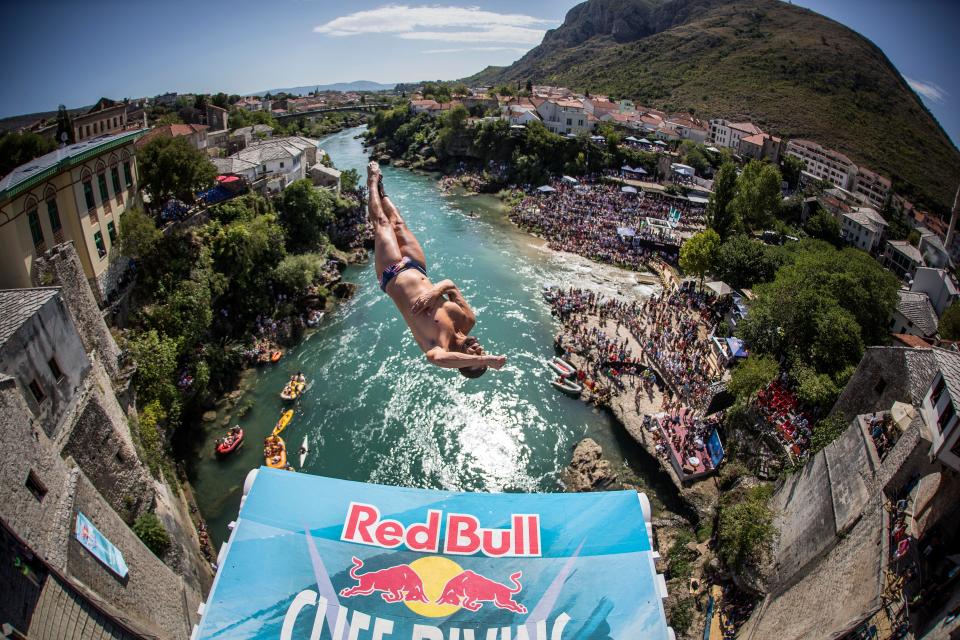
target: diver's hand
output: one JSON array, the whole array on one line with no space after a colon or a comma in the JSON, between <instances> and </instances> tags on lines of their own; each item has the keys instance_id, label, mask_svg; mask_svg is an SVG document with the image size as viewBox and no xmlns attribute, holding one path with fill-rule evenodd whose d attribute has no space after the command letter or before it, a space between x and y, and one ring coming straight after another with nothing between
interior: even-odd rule
<instances>
[{"instance_id":1,"label":"diver's hand","mask_svg":"<svg viewBox=\"0 0 960 640\"><path fill-rule=\"evenodd\" d=\"M414 315L419 314L426 314L433 306L437 300L441 297L442 293L437 287L433 287L429 292L419 295L414 301L412 305L411 310Z\"/></svg>"}]
</instances>

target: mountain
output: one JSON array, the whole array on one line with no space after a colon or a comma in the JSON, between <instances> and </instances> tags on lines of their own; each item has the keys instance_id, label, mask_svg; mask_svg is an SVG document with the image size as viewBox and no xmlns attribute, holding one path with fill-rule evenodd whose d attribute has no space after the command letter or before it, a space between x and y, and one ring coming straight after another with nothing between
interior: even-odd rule
<instances>
[{"instance_id":1,"label":"mountain","mask_svg":"<svg viewBox=\"0 0 960 640\"><path fill-rule=\"evenodd\" d=\"M394 88L396 84L386 84L369 81L361 80L359 81L345 82L321 85L308 85L285 88L271 89L249 94L247 95L257 95L261 96L267 93L274 94L281 93L285 93L301 95L307 94L316 90L323 91L355 92L366 91L374 92L381 91L388 91Z\"/></svg>"},{"instance_id":2,"label":"mountain","mask_svg":"<svg viewBox=\"0 0 960 640\"><path fill-rule=\"evenodd\" d=\"M550 84L632 99L643 105L673 111L693 110L700 118L750 119L774 135L811 139L847 154L854 162L890 176L898 193L948 212L960 175L960 153L928 110L878 47L852 30L815 12L776 0L590 0L572 8L559 28L547 32L542 43L509 67L490 67L464 81L470 86L525 83Z\"/></svg>"}]
</instances>

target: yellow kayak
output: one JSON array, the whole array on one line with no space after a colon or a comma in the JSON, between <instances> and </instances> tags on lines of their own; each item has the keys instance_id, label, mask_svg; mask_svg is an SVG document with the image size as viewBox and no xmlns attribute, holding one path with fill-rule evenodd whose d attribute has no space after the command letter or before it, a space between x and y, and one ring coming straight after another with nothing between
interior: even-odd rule
<instances>
[{"instance_id":1,"label":"yellow kayak","mask_svg":"<svg viewBox=\"0 0 960 640\"><path fill-rule=\"evenodd\" d=\"M275 436L279 435L287 426L293 416L294 412L293 410L286 410L281 416L275 427L272 432L272 435Z\"/></svg>"}]
</instances>

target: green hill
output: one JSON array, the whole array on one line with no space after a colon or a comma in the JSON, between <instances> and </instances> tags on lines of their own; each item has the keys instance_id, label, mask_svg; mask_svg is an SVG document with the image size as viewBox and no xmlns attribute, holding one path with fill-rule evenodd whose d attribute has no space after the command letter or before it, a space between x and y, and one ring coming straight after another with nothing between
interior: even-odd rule
<instances>
[{"instance_id":1,"label":"green hill","mask_svg":"<svg viewBox=\"0 0 960 640\"><path fill-rule=\"evenodd\" d=\"M749 118L774 135L810 139L848 154L856 163L891 176L897 193L935 206L942 214L948 210L960 176L960 153L927 109L878 47L849 28L811 11L775 0L590 0L569 10L563 25L546 33L542 43L509 67L491 67L465 80L469 85L537 82L633 99L643 105L673 111L693 110L698 117Z\"/></svg>"}]
</instances>

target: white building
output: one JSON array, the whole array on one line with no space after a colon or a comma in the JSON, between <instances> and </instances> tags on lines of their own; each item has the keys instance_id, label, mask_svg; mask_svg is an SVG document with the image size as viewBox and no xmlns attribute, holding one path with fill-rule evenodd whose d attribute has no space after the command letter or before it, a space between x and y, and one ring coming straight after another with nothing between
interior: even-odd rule
<instances>
[{"instance_id":1,"label":"white building","mask_svg":"<svg viewBox=\"0 0 960 640\"><path fill-rule=\"evenodd\" d=\"M893 313L891 324L891 333L912 335L927 339L933 338L937 334L938 326L938 318L929 298L925 293L903 290L899 290L897 305Z\"/></svg>"},{"instance_id":2,"label":"white building","mask_svg":"<svg viewBox=\"0 0 960 640\"><path fill-rule=\"evenodd\" d=\"M886 267L892 271L899 277L908 279L913 278L916 271L923 264L923 258L918 248L914 246L909 242L905 240L889 240L886 244L883 263Z\"/></svg>"},{"instance_id":3,"label":"white building","mask_svg":"<svg viewBox=\"0 0 960 640\"><path fill-rule=\"evenodd\" d=\"M712 145L719 147L728 147L738 151L742 138L758 134L763 133L761 129L755 125L749 122L734 123L723 119L712 119L710 122L710 129L709 140Z\"/></svg>"},{"instance_id":4,"label":"white building","mask_svg":"<svg viewBox=\"0 0 960 640\"><path fill-rule=\"evenodd\" d=\"M928 456L931 460L938 459L955 470L960 472L960 424L958 424L958 407L960 407L960 369L955 361L956 354L936 349L932 351L942 365L923 401L921 411L926 422L933 430L933 442Z\"/></svg>"},{"instance_id":5,"label":"white building","mask_svg":"<svg viewBox=\"0 0 960 640\"><path fill-rule=\"evenodd\" d=\"M883 176L863 167L859 167L856 176L853 187L853 191L862 196L875 208L880 209L884 207L891 192L892 184L889 178Z\"/></svg>"},{"instance_id":6,"label":"white building","mask_svg":"<svg viewBox=\"0 0 960 640\"><path fill-rule=\"evenodd\" d=\"M576 134L592 131L595 120L591 120L590 115L585 111L583 102L576 99L565 98L561 99L547 99L537 107L537 111L546 127L552 132L562 134Z\"/></svg>"},{"instance_id":7,"label":"white building","mask_svg":"<svg viewBox=\"0 0 960 640\"><path fill-rule=\"evenodd\" d=\"M512 104L503 107L502 114L502 118L508 121L511 126L519 125L523 126L532 121L539 121L540 117L537 111L533 106Z\"/></svg>"},{"instance_id":8,"label":"white building","mask_svg":"<svg viewBox=\"0 0 960 640\"><path fill-rule=\"evenodd\" d=\"M879 213L869 207L860 207L843 214L841 220L841 234L846 242L869 253L873 253L881 243L887 223Z\"/></svg>"},{"instance_id":9,"label":"white building","mask_svg":"<svg viewBox=\"0 0 960 640\"><path fill-rule=\"evenodd\" d=\"M212 160L220 173L242 175L256 188L271 191L280 191L293 182L308 176L307 170L317 162L318 153L325 153L317 148L317 140L296 136L252 141L247 147L227 158L216 158Z\"/></svg>"},{"instance_id":10,"label":"white building","mask_svg":"<svg viewBox=\"0 0 960 640\"><path fill-rule=\"evenodd\" d=\"M823 147L815 142L800 139L787 142L786 154L802 159L806 166L805 171L816 179L829 182L845 190L852 191L858 171L857 166L844 154Z\"/></svg>"},{"instance_id":11,"label":"white building","mask_svg":"<svg viewBox=\"0 0 960 640\"><path fill-rule=\"evenodd\" d=\"M948 307L960 298L960 290L951 274L946 270L921 266L916 269L910 291L926 293L938 316L942 314Z\"/></svg>"}]
</instances>

